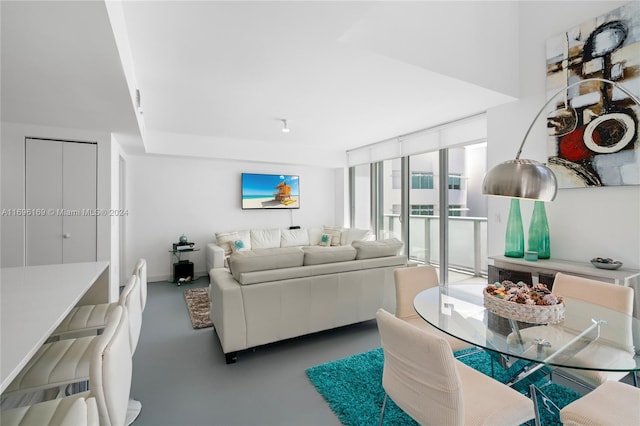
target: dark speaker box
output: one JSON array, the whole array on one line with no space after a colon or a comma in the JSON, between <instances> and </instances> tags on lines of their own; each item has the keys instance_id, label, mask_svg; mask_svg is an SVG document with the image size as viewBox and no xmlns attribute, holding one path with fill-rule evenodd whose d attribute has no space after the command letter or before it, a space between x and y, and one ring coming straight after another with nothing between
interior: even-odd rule
<instances>
[{"instance_id":1,"label":"dark speaker box","mask_svg":"<svg viewBox=\"0 0 640 426\"><path fill-rule=\"evenodd\" d=\"M177 282L181 278L185 278L189 277L194 278L194 263L189 261L181 261L173 264L174 271L174 281Z\"/></svg>"}]
</instances>

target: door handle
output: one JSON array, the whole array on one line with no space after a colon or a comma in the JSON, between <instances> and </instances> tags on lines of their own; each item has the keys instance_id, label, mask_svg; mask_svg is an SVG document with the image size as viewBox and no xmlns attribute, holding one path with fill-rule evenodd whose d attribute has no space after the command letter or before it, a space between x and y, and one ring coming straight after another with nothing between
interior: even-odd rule
<instances>
[{"instance_id":1,"label":"door handle","mask_svg":"<svg viewBox=\"0 0 640 426\"><path fill-rule=\"evenodd\" d=\"M63 233L63 238L66 239L70 239L71 237L71 235L67 233L65 233L64 235Z\"/></svg>"}]
</instances>

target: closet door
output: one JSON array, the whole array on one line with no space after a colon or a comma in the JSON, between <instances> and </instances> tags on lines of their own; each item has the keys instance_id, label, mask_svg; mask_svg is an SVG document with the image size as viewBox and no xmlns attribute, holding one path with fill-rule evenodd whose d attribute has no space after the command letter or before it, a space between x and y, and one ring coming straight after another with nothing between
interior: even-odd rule
<instances>
[{"instance_id":1,"label":"closet door","mask_svg":"<svg viewBox=\"0 0 640 426\"><path fill-rule=\"evenodd\" d=\"M85 143L35 139L27 138L26 143L26 177L26 207L28 212L43 212L47 214L33 214L26 216L26 265L37 265L93 261L97 260L97 218L95 211L97 204L97 145L93 143Z\"/></svg>"},{"instance_id":2,"label":"closet door","mask_svg":"<svg viewBox=\"0 0 640 426\"><path fill-rule=\"evenodd\" d=\"M62 263L62 216L57 214L62 208L63 191L62 180L62 143L48 140L27 139L25 152L26 158L25 168L26 202L25 206L28 212L38 211L44 215L26 215L26 266Z\"/></svg>"},{"instance_id":3,"label":"closet door","mask_svg":"<svg viewBox=\"0 0 640 426\"><path fill-rule=\"evenodd\" d=\"M71 263L93 261L97 260L97 216L95 211L97 204L97 158L96 145L87 143L77 143L63 142L63 164L62 173L63 191L62 204L65 211L79 212L79 215L65 215L62 219L62 231L63 235L62 244L62 263Z\"/></svg>"}]
</instances>

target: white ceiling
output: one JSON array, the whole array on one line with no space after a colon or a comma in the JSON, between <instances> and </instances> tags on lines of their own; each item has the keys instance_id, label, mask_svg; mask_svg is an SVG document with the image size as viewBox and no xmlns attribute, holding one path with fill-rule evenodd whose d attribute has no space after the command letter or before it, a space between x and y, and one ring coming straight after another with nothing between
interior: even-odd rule
<instances>
[{"instance_id":1,"label":"white ceiling","mask_svg":"<svg viewBox=\"0 0 640 426\"><path fill-rule=\"evenodd\" d=\"M138 133L134 109L129 96L110 24L106 16L104 5L100 2L25 2L1 1L1 109L2 121L111 132L119 132L132 135Z\"/></svg>"},{"instance_id":2,"label":"white ceiling","mask_svg":"<svg viewBox=\"0 0 640 426\"><path fill-rule=\"evenodd\" d=\"M456 40L455 35L442 33L442 40L429 33L420 38L419 15L430 16L427 8L444 7L440 3L357 2L127 1L122 3L125 28L115 27L116 35L124 35L130 49L136 87L140 89L144 124L144 145L147 152L264 161L340 166L344 164L344 151L484 111L493 106L513 100L512 93L488 83L463 81L464 72L448 72L449 76L427 59L437 58L439 64L448 63L451 69L461 70L457 63L475 52L447 51L447 39ZM2 120L66 127L110 131L121 135L129 150L143 149L135 113L104 2L43 2L2 2ZM282 133L280 119L287 119L291 133ZM399 39L397 55L390 46L395 37Z\"/></svg>"}]
</instances>

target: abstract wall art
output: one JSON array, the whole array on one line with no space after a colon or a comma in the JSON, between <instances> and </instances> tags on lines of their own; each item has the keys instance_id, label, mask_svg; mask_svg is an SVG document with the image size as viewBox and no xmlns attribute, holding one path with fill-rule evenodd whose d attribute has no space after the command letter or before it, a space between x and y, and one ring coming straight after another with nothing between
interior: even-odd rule
<instances>
[{"instance_id":1,"label":"abstract wall art","mask_svg":"<svg viewBox=\"0 0 640 426\"><path fill-rule=\"evenodd\" d=\"M640 185L640 146L638 125L640 114L640 107L626 94L613 85L598 81L591 81L580 84L574 83L590 78L599 78L614 81L633 93L636 97L640 97L640 2L633 1L617 9L583 23L549 39L546 52L547 78L547 89L549 97L560 92L548 106L547 126L548 130L548 164L557 176L559 188L592 187L629 185Z\"/></svg>"}]
</instances>

